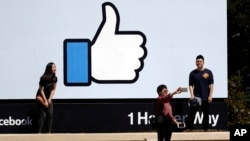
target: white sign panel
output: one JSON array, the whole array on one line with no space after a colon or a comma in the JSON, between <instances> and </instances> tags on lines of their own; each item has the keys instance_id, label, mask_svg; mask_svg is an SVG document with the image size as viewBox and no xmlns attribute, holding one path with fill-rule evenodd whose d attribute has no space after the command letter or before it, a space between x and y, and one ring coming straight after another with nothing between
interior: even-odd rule
<instances>
[{"instance_id":1,"label":"white sign panel","mask_svg":"<svg viewBox=\"0 0 250 141\"><path fill-rule=\"evenodd\" d=\"M1 91L0 99L34 99L39 85L39 78L45 70L47 63L52 62L56 63L58 80L55 99L98 99L113 98L117 99L142 98L157 98L156 87L160 84L166 84L171 92L178 87L188 87L188 80L190 71L196 68L195 59L197 55L202 54L205 58L205 67L213 71L214 77L214 98L227 98L227 0L151 0L147 1L141 0L110 0L109 2L101 0L22 0L0 0L0 55L1 73L0 86ZM176 96L178 98L188 98L190 93L186 92Z\"/></svg>"}]
</instances>

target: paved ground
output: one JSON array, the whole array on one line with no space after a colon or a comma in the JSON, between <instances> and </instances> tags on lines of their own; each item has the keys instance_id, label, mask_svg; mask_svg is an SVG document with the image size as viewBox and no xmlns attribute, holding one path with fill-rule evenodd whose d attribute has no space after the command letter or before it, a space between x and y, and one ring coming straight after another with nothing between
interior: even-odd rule
<instances>
[{"instance_id":1,"label":"paved ground","mask_svg":"<svg viewBox=\"0 0 250 141\"><path fill-rule=\"evenodd\" d=\"M73 134L69 133L63 134L0 134L0 141L53 141L157 141L157 136L156 132L149 132L145 133L90 133L81 133ZM229 141L229 132L174 132L172 136L172 141Z\"/></svg>"}]
</instances>

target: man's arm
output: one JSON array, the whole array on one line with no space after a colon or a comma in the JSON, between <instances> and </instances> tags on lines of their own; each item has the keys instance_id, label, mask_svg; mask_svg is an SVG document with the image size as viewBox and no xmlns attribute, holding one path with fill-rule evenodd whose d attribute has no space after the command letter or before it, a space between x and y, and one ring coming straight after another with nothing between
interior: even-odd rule
<instances>
[{"instance_id":1,"label":"man's arm","mask_svg":"<svg viewBox=\"0 0 250 141\"><path fill-rule=\"evenodd\" d=\"M214 88L214 84L210 84L209 87L210 90L208 98L208 102L211 103L212 101L212 96Z\"/></svg>"},{"instance_id":2,"label":"man's arm","mask_svg":"<svg viewBox=\"0 0 250 141\"><path fill-rule=\"evenodd\" d=\"M177 88L177 90L171 93L170 94L171 98L172 97L176 94L178 94L182 92L181 89L181 87Z\"/></svg>"},{"instance_id":3,"label":"man's arm","mask_svg":"<svg viewBox=\"0 0 250 141\"><path fill-rule=\"evenodd\" d=\"M195 97L194 94L194 86L191 86L190 84L189 89L190 94L190 98L192 101Z\"/></svg>"}]
</instances>

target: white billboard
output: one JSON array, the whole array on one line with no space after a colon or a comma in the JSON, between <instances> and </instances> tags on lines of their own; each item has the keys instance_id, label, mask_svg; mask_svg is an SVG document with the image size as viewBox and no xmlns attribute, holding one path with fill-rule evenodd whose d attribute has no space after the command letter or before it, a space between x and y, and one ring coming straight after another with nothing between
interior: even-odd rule
<instances>
[{"instance_id":1,"label":"white billboard","mask_svg":"<svg viewBox=\"0 0 250 141\"><path fill-rule=\"evenodd\" d=\"M1 91L0 99L34 99L39 85L39 79L45 69L47 63L52 62L56 63L58 81L55 99L98 99L113 98L117 99L144 98L153 98L157 97L156 88L159 84L166 84L171 92L178 87L188 87L188 80L190 71L196 68L195 59L197 55L202 54L205 58L205 67L213 71L215 87L213 97L218 98L227 98L227 0L221 0L132 0L110 0L109 2L101 0L7 0L0 0L0 55L1 73L0 86ZM189 93L185 92L175 97L180 98L189 98Z\"/></svg>"}]
</instances>

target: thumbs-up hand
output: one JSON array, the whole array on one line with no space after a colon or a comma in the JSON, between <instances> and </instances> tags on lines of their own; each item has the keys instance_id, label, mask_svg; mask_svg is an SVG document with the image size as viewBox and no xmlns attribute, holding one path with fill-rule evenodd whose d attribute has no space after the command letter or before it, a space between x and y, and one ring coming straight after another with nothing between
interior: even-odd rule
<instances>
[{"instance_id":1,"label":"thumbs-up hand","mask_svg":"<svg viewBox=\"0 0 250 141\"><path fill-rule=\"evenodd\" d=\"M134 82L138 77L140 69L142 69L143 65L143 60L146 55L145 42L146 44L146 38L143 33L136 31L119 31L120 18L118 11L114 5L110 3L104 3L102 7L103 13L103 20L92 42L91 51L92 76L95 81L103 82L116 81Z\"/></svg>"},{"instance_id":2,"label":"thumbs-up hand","mask_svg":"<svg viewBox=\"0 0 250 141\"><path fill-rule=\"evenodd\" d=\"M103 19L99 27L93 40L91 41L88 39L64 39L64 84L67 86L88 86L91 84L91 80L101 83L132 83L138 80L139 74L143 67L143 61L146 56L147 52L145 47L146 39L145 35L141 32L137 31L119 31L119 27L120 19L118 11L115 6L111 3L107 2L102 5Z\"/></svg>"}]
</instances>

